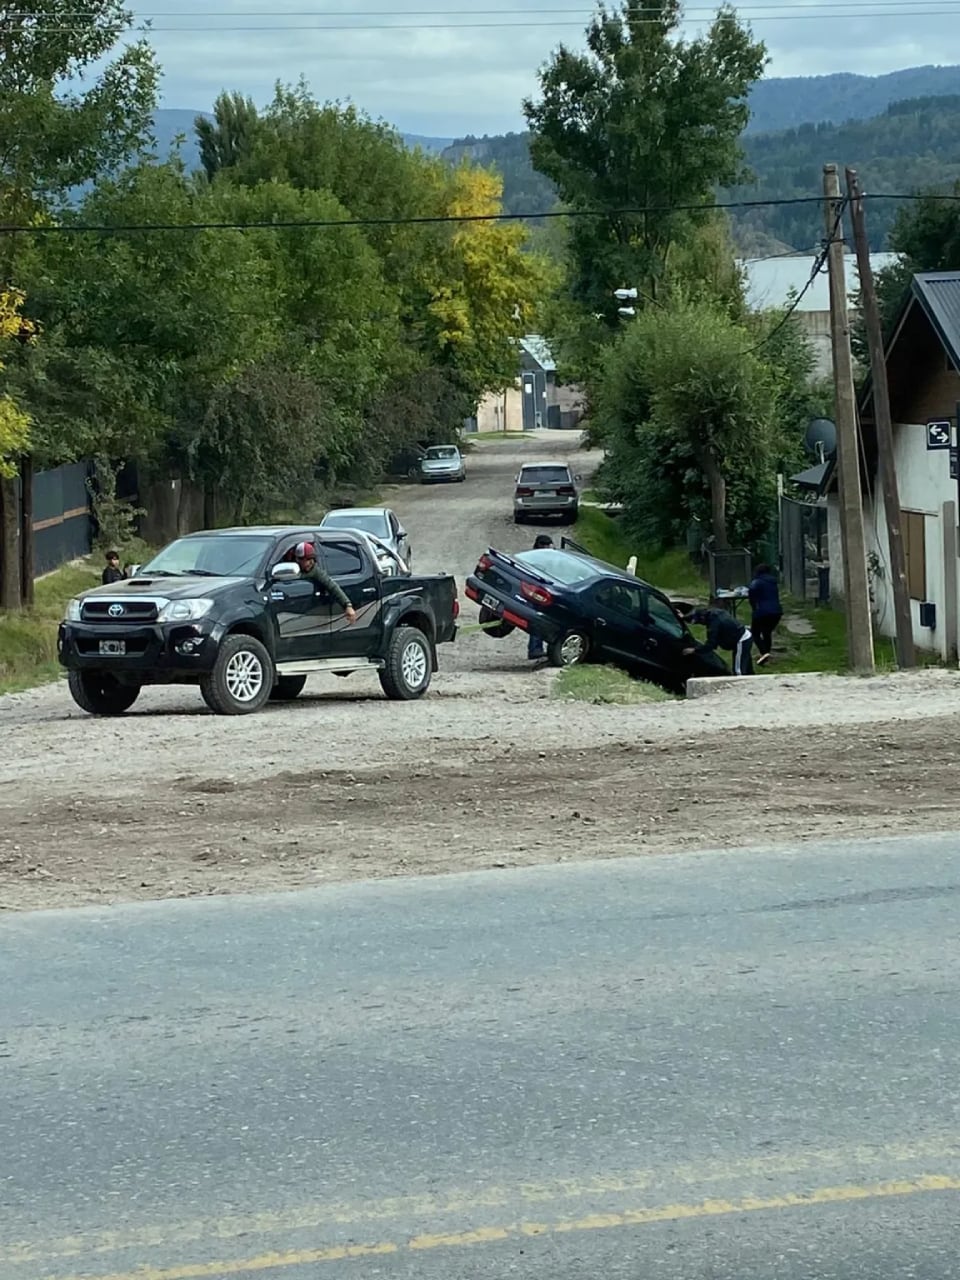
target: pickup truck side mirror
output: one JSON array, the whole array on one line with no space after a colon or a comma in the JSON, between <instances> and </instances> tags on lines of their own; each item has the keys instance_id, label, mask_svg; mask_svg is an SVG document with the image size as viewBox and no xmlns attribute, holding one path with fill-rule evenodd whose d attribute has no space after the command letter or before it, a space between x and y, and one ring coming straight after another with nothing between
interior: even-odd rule
<instances>
[{"instance_id":1,"label":"pickup truck side mirror","mask_svg":"<svg viewBox=\"0 0 960 1280\"><path fill-rule=\"evenodd\" d=\"M583 476L581 474L577 474L574 478L576 482L580 482L583 480Z\"/></svg>"},{"instance_id":2,"label":"pickup truck side mirror","mask_svg":"<svg viewBox=\"0 0 960 1280\"><path fill-rule=\"evenodd\" d=\"M298 564L294 562L285 561L277 564L271 570L271 579L277 582L292 581L300 577L300 568Z\"/></svg>"},{"instance_id":3,"label":"pickup truck side mirror","mask_svg":"<svg viewBox=\"0 0 960 1280\"><path fill-rule=\"evenodd\" d=\"M406 530L401 527L396 530L396 536L398 540L405 539L407 535Z\"/></svg>"}]
</instances>

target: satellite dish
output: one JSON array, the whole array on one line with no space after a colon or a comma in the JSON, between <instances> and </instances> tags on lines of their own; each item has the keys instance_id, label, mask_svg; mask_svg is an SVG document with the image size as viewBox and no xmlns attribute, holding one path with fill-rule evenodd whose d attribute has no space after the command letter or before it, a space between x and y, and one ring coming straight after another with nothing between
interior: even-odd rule
<instances>
[{"instance_id":1,"label":"satellite dish","mask_svg":"<svg viewBox=\"0 0 960 1280\"><path fill-rule=\"evenodd\" d=\"M810 421L804 436L804 446L807 452L821 461L835 456L837 447L837 431L835 423L831 419L819 418Z\"/></svg>"}]
</instances>

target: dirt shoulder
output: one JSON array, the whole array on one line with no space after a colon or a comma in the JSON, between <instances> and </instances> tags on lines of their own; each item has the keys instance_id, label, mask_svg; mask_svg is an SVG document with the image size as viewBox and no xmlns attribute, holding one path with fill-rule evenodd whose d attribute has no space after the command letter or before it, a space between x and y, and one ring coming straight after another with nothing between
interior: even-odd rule
<instances>
[{"instance_id":1,"label":"dirt shoulder","mask_svg":"<svg viewBox=\"0 0 960 1280\"><path fill-rule=\"evenodd\" d=\"M554 696L554 672L530 669L520 635L499 642L472 632L441 653L442 669L424 700L403 706L385 701L374 676L311 680L302 698L238 719L211 715L193 688L147 689L130 713L114 720L90 719L77 710L62 682L0 699L0 911L292 888L344 880L836 837L960 828L960 674L937 670L867 679L759 677L700 699L628 707L565 703ZM512 549L530 542L534 531L512 525L510 498L516 467L532 456L566 456L572 442L547 438L476 451L466 486L396 489L389 497L409 529L419 571L454 571L460 583L489 543ZM463 621L476 621L476 611L467 603Z\"/></svg>"},{"instance_id":2,"label":"dirt shoulder","mask_svg":"<svg viewBox=\"0 0 960 1280\"><path fill-rule=\"evenodd\" d=\"M162 764L129 786L130 768L109 786L102 770L105 758L127 754L131 736L147 730L152 766L161 764L158 727L185 720L210 728L225 723L212 717L131 717L121 723L82 721L59 725L76 733L75 749L90 733L101 735L100 750L85 755L85 776L61 777L56 785L36 759L24 764L18 786L8 779L0 792L0 906L9 910L234 892L255 892L356 879L960 827L960 720L957 681L928 675L866 682L836 681L853 722L762 727L782 699L738 697L736 691L698 702L645 708L542 707L550 713L545 724L537 724L536 703L526 702L527 734L466 738L455 732L479 714L493 727L489 694L481 702L448 700L456 709L444 733L408 737L404 749L371 761L372 742L351 754L362 766L324 763L321 745L300 733L279 736L280 716L254 717L228 728L245 738L254 725L273 728L273 745L262 741L255 768L230 769L228 755L170 745ZM943 713L925 717L912 704L920 692ZM396 718L411 709L377 705ZM897 718L876 718L886 706Z\"/></svg>"}]
</instances>

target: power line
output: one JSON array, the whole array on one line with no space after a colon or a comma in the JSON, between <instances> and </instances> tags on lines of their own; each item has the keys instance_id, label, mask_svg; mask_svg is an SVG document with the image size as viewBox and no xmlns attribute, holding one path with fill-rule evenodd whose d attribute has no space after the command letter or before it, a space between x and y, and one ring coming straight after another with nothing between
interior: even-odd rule
<instances>
[{"instance_id":1,"label":"power line","mask_svg":"<svg viewBox=\"0 0 960 1280\"><path fill-rule=\"evenodd\" d=\"M309 9L240 10L243 16L378 17L420 17L424 16L455 17L463 11L449 8L330 9L313 7ZM802 0L791 0L781 5L771 0L759 0L759 2L737 5L737 11L770 10L832 11L838 6L845 8L897 8L909 13L913 6L903 0L839 0L835 3L806 3ZM229 8L199 10L193 9L162 9L150 11L138 6L138 13L146 17L180 17L188 15L206 17L233 16L236 10ZM58 19L73 16L84 18L90 13L87 9L62 9L45 11L41 9L19 10L8 9L4 17L26 19L50 16ZM534 16L565 14L576 14L594 18L597 11L590 6L581 4L575 6L537 7L529 11ZM500 6L496 8L471 8L470 13L481 16L514 16L516 8ZM716 14L716 5L686 5L683 12ZM658 5L640 6L637 12L658 15L662 12ZM924 0L928 3L948 3L950 0Z\"/></svg>"},{"instance_id":2,"label":"power line","mask_svg":"<svg viewBox=\"0 0 960 1280\"><path fill-rule=\"evenodd\" d=\"M494 30L525 29L583 29L583 22L518 20L507 22L493 22L369 23L286 23L230 24L192 23L176 25L156 25L149 16L132 28L147 33L214 33L289 32L313 31L338 33L348 32ZM932 0L948 7L933 9L875 9L876 0L871 0L871 7L847 12L818 7L802 13L747 13L747 21L751 24L788 21L833 20L860 21L907 17L912 19L960 15L956 0ZM100 29L110 33L117 28L109 24L78 23L30 24L29 31L33 34L82 33ZM0 36L16 32L18 28L5 17L0 22ZM640 25L660 25L659 19L638 19ZM698 20L688 14L682 22Z\"/></svg>"},{"instance_id":3,"label":"power line","mask_svg":"<svg viewBox=\"0 0 960 1280\"><path fill-rule=\"evenodd\" d=\"M216 231L323 229L504 223L559 219L637 217L647 215L666 215L685 212L706 213L718 210L732 210L822 204L821 196L801 196L788 198L729 201L713 203L583 210L559 209L522 213L512 213L349 218L343 219L255 220L247 222L213 221L197 223L150 223L108 224L76 223L44 225L0 224L0 234L54 235ZM878 193L864 194L863 199L873 201L885 200L912 202L931 200L960 203L960 194Z\"/></svg>"},{"instance_id":4,"label":"power line","mask_svg":"<svg viewBox=\"0 0 960 1280\"><path fill-rule=\"evenodd\" d=\"M754 354L768 344L783 329L793 316L803 298L807 294L822 271L827 260L831 245L836 242L837 234L841 228L843 216L848 201L845 197L839 204L833 225L813 263L810 274L805 284L790 304L776 325L758 342L741 353L742 356Z\"/></svg>"}]
</instances>

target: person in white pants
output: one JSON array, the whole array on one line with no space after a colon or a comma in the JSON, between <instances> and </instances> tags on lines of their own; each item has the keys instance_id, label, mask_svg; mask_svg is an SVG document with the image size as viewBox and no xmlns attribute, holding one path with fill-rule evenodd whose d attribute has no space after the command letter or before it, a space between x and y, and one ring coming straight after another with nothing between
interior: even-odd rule
<instances>
[{"instance_id":1,"label":"person in white pants","mask_svg":"<svg viewBox=\"0 0 960 1280\"><path fill-rule=\"evenodd\" d=\"M705 626L707 630L707 639L705 644L698 646L701 652L712 652L722 648L730 652L734 676L754 675L752 656L753 637L751 629L723 610L707 608L698 608L689 615L688 622ZM688 655L695 653L694 648L683 651Z\"/></svg>"}]
</instances>

